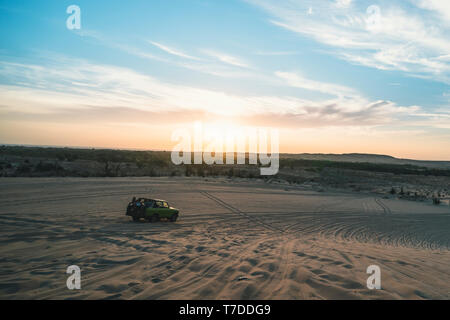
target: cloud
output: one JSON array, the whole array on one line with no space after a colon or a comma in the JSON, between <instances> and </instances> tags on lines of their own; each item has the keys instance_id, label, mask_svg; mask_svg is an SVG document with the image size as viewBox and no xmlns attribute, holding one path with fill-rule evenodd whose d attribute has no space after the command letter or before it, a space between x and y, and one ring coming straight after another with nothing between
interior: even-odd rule
<instances>
[{"instance_id":1,"label":"cloud","mask_svg":"<svg viewBox=\"0 0 450 320\"><path fill-rule=\"evenodd\" d=\"M226 64L231 65L236 67L247 68L249 67L249 65L238 58L227 54L216 51L210 50L204 50L204 53Z\"/></svg>"},{"instance_id":2,"label":"cloud","mask_svg":"<svg viewBox=\"0 0 450 320\"><path fill-rule=\"evenodd\" d=\"M207 119L205 112L188 113L181 111L148 111L130 107L98 106L88 106L74 106L51 109L44 113L37 110L31 110L27 112L18 110L10 110L2 114L3 120L17 121L39 123L37 122L48 123L95 124L120 124L124 123L129 124L147 124L151 125L166 124L189 123L193 116L199 119Z\"/></svg>"},{"instance_id":3,"label":"cloud","mask_svg":"<svg viewBox=\"0 0 450 320\"><path fill-rule=\"evenodd\" d=\"M144 124L157 126L162 124L175 125L196 121L213 122L217 120L217 113L199 109L187 110L144 110L130 107L75 105L56 108L49 108L44 112L37 110L30 110L24 111L12 108L5 110L0 109L3 121L12 121L41 123L94 124ZM360 110L350 111L344 111L341 105L335 104L324 105L319 107L312 105L303 105L301 111L280 113L273 111L265 111L253 114L244 113L239 118L240 124L262 127L295 128L307 128L361 126L373 126L388 123L386 115L392 114L390 102L378 102L365 107ZM222 115L220 120L236 123L236 117L229 115Z\"/></svg>"},{"instance_id":4,"label":"cloud","mask_svg":"<svg viewBox=\"0 0 450 320\"><path fill-rule=\"evenodd\" d=\"M278 77L285 80L289 86L306 89L306 90L317 91L322 93L336 96L341 97L346 95L349 96L354 96L359 95L354 89L339 85L328 83L311 80L306 78L302 76L297 73L276 71L275 74Z\"/></svg>"},{"instance_id":5,"label":"cloud","mask_svg":"<svg viewBox=\"0 0 450 320\"><path fill-rule=\"evenodd\" d=\"M134 104L119 103L115 106L109 104L114 102L112 97L103 103L92 99L88 91L83 91L83 97L68 93L49 92L27 88L8 87L0 86L0 92L5 98L0 107L1 121L39 122L56 123L80 123L117 124L121 123L158 125L162 123L169 125L192 122L197 119L206 122L217 120L218 116L221 120L238 121L245 125L276 127L284 128L291 127L313 128L320 127L369 126L389 124L396 115L415 112L419 109L415 107L399 107L388 101L379 101L370 103L366 101L344 100L315 103L292 98L258 97L247 98L230 96L227 100L236 102L243 108L252 106L259 110L243 109L238 113L218 113L216 109L203 108L199 106L174 107L168 104L163 104L154 109L150 98L148 107L139 104L141 99L136 99ZM225 98L222 94L210 92L209 98ZM424 115L434 119L436 115ZM124 103L128 99L122 99Z\"/></svg>"},{"instance_id":6,"label":"cloud","mask_svg":"<svg viewBox=\"0 0 450 320\"><path fill-rule=\"evenodd\" d=\"M218 90L209 90L192 86L171 84L126 68L95 64L79 59L62 58L58 60L53 57L51 63L41 60L41 65L0 61L0 73L4 84L0 84L0 140L6 143L16 143L137 148L169 149L174 145L170 140L170 131L178 126L185 127L195 121L211 122L224 121L236 125L279 128L284 135L282 141L290 151L309 150L313 152L376 152L413 154L408 145L413 136L415 144L420 138L420 148L414 148L415 157L449 157L444 151L439 153L435 147L439 145L444 150L449 140L448 114L446 110L425 112L419 106L400 106L387 100L371 101L357 95L343 95L320 101L311 101L289 96L257 95L237 95ZM319 86L323 92L328 89L336 93L341 90L328 83L322 83L288 72L294 84L302 87Z\"/></svg>"},{"instance_id":7,"label":"cloud","mask_svg":"<svg viewBox=\"0 0 450 320\"><path fill-rule=\"evenodd\" d=\"M184 58L194 60L200 60L199 58L188 55L182 52L164 45L153 41L149 41L149 43L170 54L173 55Z\"/></svg>"},{"instance_id":8,"label":"cloud","mask_svg":"<svg viewBox=\"0 0 450 320\"><path fill-rule=\"evenodd\" d=\"M353 0L336 0L335 3L336 6L340 8L347 8L351 5L352 1Z\"/></svg>"},{"instance_id":9,"label":"cloud","mask_svg":"<svg viewBox=\"0 0 450 320\"><path fill-rule=\"evenodd\" d=\"M332 52L339 57L350 62L384 70L398 70L413 76L424 77L450 83L450 61L446 58L450 51L450 10L447 2L438 0L410 0L410 4L416 5L413 11L406 2L381 1L378 7L368 1L364 1L357 4L350 1L343 0L334 2L316 1L293 1L281 2L270 0L247 0L255 5L263 8L272 16L270 20L273 24L280 27L313 39L334 49ZM314 15L307 13L310 6L314 7Z\"/></svg>"},{"instance_id":10,"label":"cloud","mask_svg":"<svg viewBox=\"0 0 450 320\"><path fill-rule=\"evenodd\" d=\"M102 34L96 31L83 29L74 32L84 38L95 40L95 44L100 44L104 46L122 51L133 56L147 60L162 62L174 66L219 77L234 78L245 78L258 76L256 74L242 71L244 70L236 70L236 65L230 64L225 65L220 63L216 63L192 56L186 54L180 51L153 41L145 41L172 55L184 58L190 61L181 61L159 56L134 46L123 43L119 41L112 41ZM239 62L236 58L229 60L239 64ZM244 63L240 63L242 67Z\"/></svg>"},{"instance_id":11,"label":"cloud","mask_svg":"<svg viewBox=\"0 0 450 320\"><path fill-rule=\"evenodd\" d=\"M41 66L4 62L0 62L0 70L5 80L11 85L0 85L1 105L1 121L14 118L18 121L33 118L50 121L74 121L74 119L91 119L98 122L159 121L157 115L168 115L163 119L169 123L175 123L189 119L193 122L197 117L241 119L248 122L268 125L313 127L328 126L346 126L381 125L396 121L403 115L411 114L418 111L418 107L403 107L389 101L369 101L357 95L348 97L341 95L336 98L316 102L293 97L265 96L242 96L219 91L167 83L129 69L112 66L92 64L83 60L64 59L62 63ZM351 89L307 79L291 73L278 73L280 77L291 81L291 85L327 91L337 95L341 92L353 94Z\"/></svg>"},{"instance_id":12,"label":"cloud","mask_svg":"<svg viewBox=\"0 0 450 320\"><path fill-rule=\"evenodd\" d=\"M299 53L295 51L294 51L258 51L254 54L262 56L282 56L295 55Z\"/></svg>"},{"instance_id":13,"label":"cloud","mask_svg":"<svg viewBox=\"0 0 450 320\"><path fill-rule=\"evenodd\" d=\"M119 50L126 53L143 59L169 63L171 61L164 58L150 53L142 50L132 45L126 44L122 42L115 40L110 39L100 32L93 30L84 28L79 30L74 29L72 32L78 35L88 42L93 40L95 44Z\"/></svg>"},{"instance_id":14,"label":"cloud","mask_svg":"<svg viewBox=\"0 0 450 320\"><path fill-rule=\"evenodd\" d=\"M438 15L440 16L441 20L448 22L450 22L450 4L448 1L436 0L413 0L413 3L420 7L420 8L428 10L433 11Z\"/></svg>"}]
</instances>

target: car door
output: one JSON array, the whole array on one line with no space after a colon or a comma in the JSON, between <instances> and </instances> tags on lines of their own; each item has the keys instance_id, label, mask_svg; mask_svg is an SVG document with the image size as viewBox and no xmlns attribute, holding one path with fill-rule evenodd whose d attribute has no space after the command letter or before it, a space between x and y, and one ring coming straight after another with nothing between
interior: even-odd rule
<instances>
[{"instance_id":1,"label":"car door","mask_svg":"<svg viewBox=\"0 0 450 320\"><path fill-rule=\"evenodd\" d=\"M151 217L153 214L157 213L157 209L156 204L153 200L152 202L149 202L146 207L146 215L147 217Z\"/></svg>"},{"instance_id":2,"label":"car door","mask_svg":"<svg viewBox=\"0 0 450 320\"><path fill-rule=\"evenodd\" d=\"M160 217L167 218L171 217L170 216L170 211L169 206L167 202L163 201L162 204Z\"/></svg>"},{"instance_id":3,"label":"car door","mask_svg":"<svg viewBox=\"0 0 450 320\"><path fill-rule=\"evenodd\" d=\"M158 201L160 200L156 201L155 201L154 205L149 215L158 214L159 217L165 217L166 211L163 204L163 201Z\"/></svg>"}]
</instances>

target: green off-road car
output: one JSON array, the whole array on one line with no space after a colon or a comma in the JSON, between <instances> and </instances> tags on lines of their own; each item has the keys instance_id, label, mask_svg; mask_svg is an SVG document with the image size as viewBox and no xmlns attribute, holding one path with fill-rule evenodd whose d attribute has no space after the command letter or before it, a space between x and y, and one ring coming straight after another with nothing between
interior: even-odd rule
<instances>
[{"instance_id":1,"label":"green off-road car","mask_svg":"<svg viewBox=\"0 0 450 320\"><path fill-rule=\"evenodd\" d=\"M177 219L179 214L179 210L175 208L169 206L168 202L164 200L157 199L137 198L139 199L133 198L131 202L127 205L126 215L133 217L133 221L139 221L139 219L143 218L151 222L156 222L162 219L167 219L172 222L175 222Z\"/></svg>"}]
</instances>

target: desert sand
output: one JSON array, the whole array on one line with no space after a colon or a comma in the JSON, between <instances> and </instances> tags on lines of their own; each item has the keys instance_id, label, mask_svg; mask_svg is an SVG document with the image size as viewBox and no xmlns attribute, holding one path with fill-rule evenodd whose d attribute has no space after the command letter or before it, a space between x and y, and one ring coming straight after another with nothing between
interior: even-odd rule
<instances>
[{"instance_id":1,"label":"desert sand","mask_svg":"<svg viewBox=\"0 0 450 320\"><path fill-rule=\"evenodd\" d=\"M0 178L0 299L450 299L450 207L383 197L371 193L318 192L305 188L242 179L173 177L168 178ZM182 212L177 222L133 222L125 214L126 205L134 195L165 199ZM381 290L369 290L366 286L368 265L378 265L381 269ZM81 290L68 290L66 268L77 264L81 269Z\"/></svg>"}]
</instances>

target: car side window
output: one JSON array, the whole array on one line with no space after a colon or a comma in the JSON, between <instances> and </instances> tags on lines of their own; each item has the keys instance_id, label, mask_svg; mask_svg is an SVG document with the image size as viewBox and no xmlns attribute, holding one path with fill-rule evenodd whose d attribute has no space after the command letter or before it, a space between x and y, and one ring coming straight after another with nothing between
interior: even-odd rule
<instances>
[{"instance_id":1,"label":"car side window","mask_svg":"<svg viewBox=\"0 0 450 320\"><path fill-rule=\"evenodd\" d=\"M162 202L158 201L156 203L156 208L162 208L163 207Z\"/></svg>"},{"instance_id":2,"label":"car side window","mask_svg":"<svg viewBox=\"0 0 450 320\"><path fill-rule=\"evenodd\" d=\"M168 203L166 202L163 203L164 208L169 208Z\"/></svg>"},{"instance_id":3,"label":"car side window","mask_svg":"<svg viewBox=\"0 0 450 320\"><path fill-rule=\"evenodd\" d=\"M152 208L153 206L153 201L149 201L145 202L146 209L147 208Z\"/></svg>"}]
</instances>

